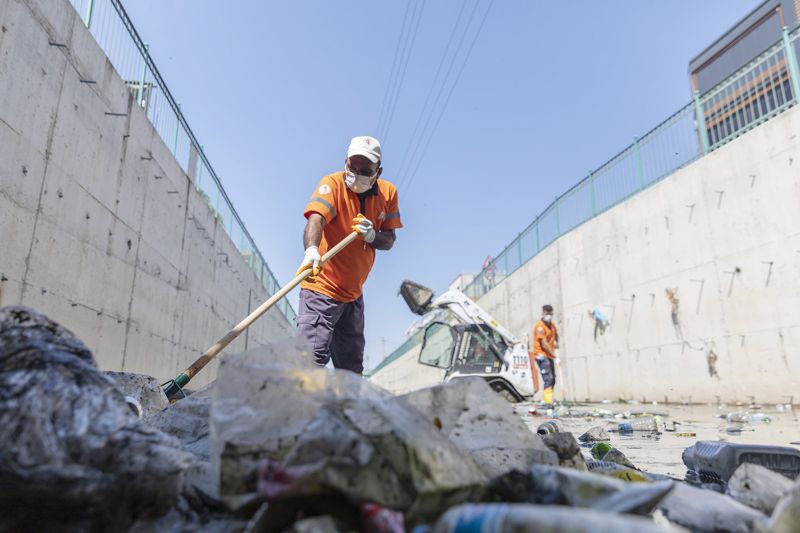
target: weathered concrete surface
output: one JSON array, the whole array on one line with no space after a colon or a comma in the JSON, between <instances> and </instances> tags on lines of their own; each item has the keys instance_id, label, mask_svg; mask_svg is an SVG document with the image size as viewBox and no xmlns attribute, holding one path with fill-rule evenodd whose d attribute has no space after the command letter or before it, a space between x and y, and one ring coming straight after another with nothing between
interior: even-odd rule
<instances>
[{"instance_id":1,"label":"weathered concrete surface","mask_svg":"<svg viewBox=\"0 0 800 533\"><path fill-rule=\"evenodd\" d=\"M488 476L496 476L513 469L524 469L532 463L558 465L558 456L545 445L540 436L531 432L515 413L509 403L492 390L482 378L467 378L453 381L447 384L420 390L408 394L402 397L426 416L461 449L469 453Z\"/></svg>"},{"instance_id":2,"label":"weathered concrete surface","mask_svg":"<svg viewBox=\"0 0 800 533\"><path fill-rule=\"evenodd\" d=\"M41 310L76 333L96 353L101 369L145 373L163 381L176 375L248 313L248 306L268 298L264 288L160 137L68 1L0 0L0 210L0 305L22 304ZM291 327L277 308L259 320L229 348L233 352L289 336ZM214 379L216 362L193 380L198 387Z\"/></svg>"},{"instance_id":3,"label":"weathered concrete surface","mask_svg":"<svg viewBox=\"0 0 800 533\"><path fill-rule=\"evenodd\" d=\"M511 332L528 337L544 303L555 306L565 383L557 386L556 398L565 384L568 398L581 401L624 398L697 402L747 400L750 395L760 402L785 403L800 387L800 361L791 355L800 351L800 283L800 209L800 109L797 105L559 238L477 301ZM414 349L370 378L390 390L407 390L429 385L436 376L430 372L406 373L419 351ZM598 306L611 322L604 335L594 338L594 324L587 312Z\"/></svg>"}]
</instances>

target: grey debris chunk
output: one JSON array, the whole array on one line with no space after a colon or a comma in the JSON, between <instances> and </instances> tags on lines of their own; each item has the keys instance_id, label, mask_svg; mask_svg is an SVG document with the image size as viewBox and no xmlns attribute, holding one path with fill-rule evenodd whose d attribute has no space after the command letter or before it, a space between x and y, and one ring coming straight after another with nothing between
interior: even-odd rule
<instances>
[{"instance_id":1,"label":"grey debris chunk","mask_svg":"<svg viewBox=\"0 0 800 533\"><path fill-rule=\"evenodd\" d=\"M729 497L710 490L699 489L683 483L676 483L672 492L659 504L658 508L669 521L685 527L694 532L719 532L744 533L763 528L766 522L766 516L740 503Z\"/></svg>"},{"instance_id":2,"label":"grey debris chunk","mask_svg":"<svg viewBox=\"0 0 800 533\"><path fill-rule=\"evenodd\" d=\"M777 504L765 529L771 533L797 533L800 522L800 480L798 480L790 490Z\"/></svg>"},{"instance_id":3,"label":"grey debris chunk","mask_svg":"<svg viewBox=\"0 0 800 533\"><path fill-rule=\"evenodd\" d=\"M560 466L580 470L588 470L579 445L573 434L568 432L555 433L547 434L542 437L545 445L557 454Z\"/></svg>"},{"instance_id":4,"label":"grey debris chunk","mask_svg":"<svg viewBox=\"0 0 800 533\"><path fill-rule=\"evenodd\" d=\"M600 426L594 426L578 437L579 441L584 443L597 442L610 441L610 437L608 431L604 428Z\"/></svg>"},{"instance_id":5,"label":"grey debris chunk","mask_svg":"<svg viewBox=\"0 0 800 533\"><path fill-rule=\"evenodd\" d=\"M559 461L556 454L545 446L540 436L533 433L514 412L513 408L504 400L481 378L474 377L454 380L448 383L408 393L401 397L427 416L458 448L468 453L488 476L492 477L514 469L523 469L534 463L557 465Z\"/></svg>"},{"instance_id":6,"label":"grey debris chunk","mask_svg":"<svg viewBox=\"0 0 800 533\"><path fill-rule=\"evenodd\" d=\"M105 374L113 379L123 394L136 400L141 407L143 416L155 413L165 408L169 405L168 401L159 382L153 377L148 375L142 374L123 372L106 371Z\"/></svg>"},{"instance_id":7,"label":"grey debris chunk","mask_svg":"<svg viewBox=\"0 0 800 533\"><path fill-rule=\"evenodd\" d=\"M770 515L781 498L787 494L793 487L793 482L784 476L759 465L744 463L738 467L728 482L728 494L737 501L764 513Z\"/></svg>"}]
</instances>

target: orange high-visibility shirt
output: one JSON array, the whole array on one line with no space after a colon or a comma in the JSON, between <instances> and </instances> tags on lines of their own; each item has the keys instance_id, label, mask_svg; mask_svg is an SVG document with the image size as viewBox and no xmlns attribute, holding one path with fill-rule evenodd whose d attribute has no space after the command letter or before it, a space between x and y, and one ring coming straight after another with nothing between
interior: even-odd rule
<instances>
[{"instance_id":1,"label":"orange high-visibility shirt","mask_svg":"<svg viewBox=\"0 0 800 533\"><path fill-rule=\"evenodd\" d=\"M556 326L552 323L549 325L540 319L535 325L533 333L533 343L532 352L534 357L543 356L551 358L544 350L542 347L542 342L546 342L548 347L553 352L555 348L555 342L558 336Z\"/></svg>"},{"instance_id":2,"label":"orange high-visibility shirt","mask_svg":"<svg viewBox=\"0 0 800 533\"><path fill-rule=\"evenodd\" d=\"M372 221L375 231L386 231L402 227L398 205L397 189L393 184L380 178L369 192L359 195L346 187L343 170L323 177L305 208L304 214L307 219L314 212L324 217L325 223L319 249L321 256L352 232L353 218L360 213ZM320 293L341 302L352 302L362 295L362 287L375 261L375 248L359 239L346 247L327 263L319 275L302 282L301 287Z\"/></svg>"}]
</instances>

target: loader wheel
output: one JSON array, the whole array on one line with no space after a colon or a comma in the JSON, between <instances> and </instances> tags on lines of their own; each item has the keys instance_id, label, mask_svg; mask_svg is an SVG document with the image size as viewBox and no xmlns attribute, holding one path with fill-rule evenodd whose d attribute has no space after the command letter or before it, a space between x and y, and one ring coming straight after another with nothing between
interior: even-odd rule
<instances>
[{"instance_id":1,"label":"loader wheel","mask_svg":"<svg viewBox=\"0 0 800 533\"><path fill-rule=\"evenodd\" d=\"M515 395L512 394L509 390L504 387L500 389L502 390L497 391L500 396L510 403L518 403L518 400Z\"/></svg>"}]
</instances>

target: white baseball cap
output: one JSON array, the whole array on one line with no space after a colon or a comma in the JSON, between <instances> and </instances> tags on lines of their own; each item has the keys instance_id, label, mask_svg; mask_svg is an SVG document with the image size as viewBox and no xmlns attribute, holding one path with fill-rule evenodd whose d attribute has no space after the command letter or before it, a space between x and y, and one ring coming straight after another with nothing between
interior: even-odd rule
<instances>
[{"instance_id":1,"label":"white baseball cap","mask_svg":"<svg viewBox=\"0 0 800 533\"><path fill-rule=\"evenodd\" d=\"M369 136L359 136L352 139L348 148L347 155L348 160L352 156L357 155L364 156L373 163L377 163L381 161L381 147L378 140Z\"/></svg>"}]
</instances>

